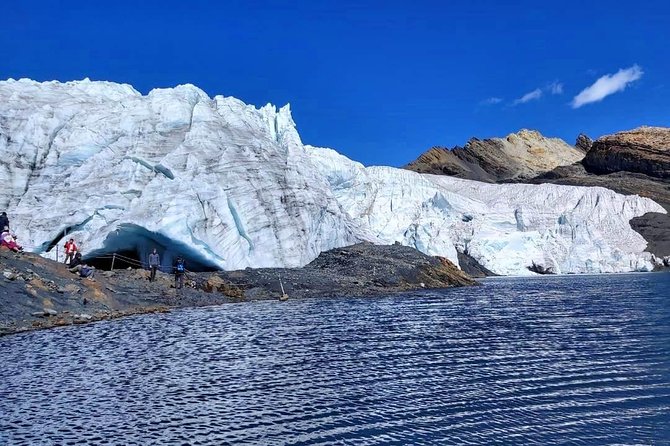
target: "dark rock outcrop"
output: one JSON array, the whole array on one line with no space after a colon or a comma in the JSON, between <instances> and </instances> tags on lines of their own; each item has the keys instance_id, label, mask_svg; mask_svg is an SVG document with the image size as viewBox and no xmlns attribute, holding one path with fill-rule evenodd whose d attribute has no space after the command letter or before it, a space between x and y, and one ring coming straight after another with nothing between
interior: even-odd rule
<instances>
[{"instance_id":1,"label":"dark rock outcrop","mask_svg":"<svg viewBox=\"0 0 670 446\"><path fill-rule=\"evenodd\" d=\"M665 203L664 207L669 214L649 213L639 217L633 218L630 222L632 228L641 235L648 243L646 250L654 254L659 257L666 257L670 255L670 203Z\"/></svg>"},{"instance_id":2,"label":"dark rock outcrop","mask_svg":"<svg viewBox=\"0 0 670 446\"><path fill-rule=\"evenodd\" d=\"M497 276L497 275L483 266L469 254L457 251L459 265L463 271L470 276L476 278L486 277L493 276Z\"/></svg>"},{"instance_id":3,"label":"dark rock outcrop","mask_svg":"<svg viewBox=\"0 0 670 446\"><path fill-rule=\"evenodd\" d=\"M579 134L576 141L575 146L578 150L580 150L586 154L591 148L593 144L593 140L591 138L584 134Z\"/></svg>"},{"instance_id":4,"label":"dark rock outcrop","mask_svg":"<svg viewBox=\"0 0 670 446\"><path fill-rule=\"evenodd\" d=\"M347 247L335 249L321 253L317 259L302 268L272 269L249 269L237 271L216 273L235 286L243 289L247 298L260 299L278 298L282 294L281 285L291 298L300 297L367 296L422 289L473 285L477 283L447 259L428 256L410 247L398 245L373 245L366 242Z\"/></svg>"},{"instance_id":5,"label":"dark rock outcrop","mask_svg":"<svg viewBox=\"0 0 670 446\"><path fill-rule=\"evenodd\" d=\"M546 138L538 132L529 130L522 130L517 133L513 133L504 138L481 139L474 138L468 141L465 146L452 149L433 147L414 161L405 166L406 169L422 173L439 174L480 181L493 182L508 180L533 178L539 174L549 171L558 166L569 165L582 159L585 153L556 138Z\"/></svg>"},{"instance_id":6,"label":"dark rock outcrop","mask_svg":"<svg viewBox=\"0 0 670 446\"><path fill-rule=\"evenodd\" d=\"M542 275L551 275L556 274L553 268L544 266L539 264L537 264L533 261L531 266L528 267L528 270L536 273Z\"/></svg>"}]
</instances>

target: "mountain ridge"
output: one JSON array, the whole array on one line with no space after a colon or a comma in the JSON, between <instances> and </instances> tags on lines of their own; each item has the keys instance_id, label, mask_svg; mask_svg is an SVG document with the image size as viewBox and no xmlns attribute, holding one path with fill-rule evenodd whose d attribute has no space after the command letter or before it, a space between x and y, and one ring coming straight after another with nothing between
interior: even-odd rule
<instances>
[{"instance_id":1,"label":"mountain ridge","mask_svg":"<svg viewBox=\"0 0 670 446\"><path fill-rule=\"evenodd\" d=\"M539 131L522 129L503 138L489 138L485 139L471 138L464 146L451 149L440 147L433 147L408 164L404 168L415 172L450 175L459 178L490 182L499 182L505 180L515 180L531 178L560 166L572 164L582 159L585 153L560 139L544 137Z\"/></svg>"}]
</instances>

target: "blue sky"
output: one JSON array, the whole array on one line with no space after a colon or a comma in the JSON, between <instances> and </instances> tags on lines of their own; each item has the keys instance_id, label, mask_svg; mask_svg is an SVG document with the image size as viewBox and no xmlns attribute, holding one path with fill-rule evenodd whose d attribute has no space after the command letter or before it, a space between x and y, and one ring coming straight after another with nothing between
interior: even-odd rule
<instances>
[{"instance_id":1,"label":"blue sky","mask_svg":"<svg viewBox=\"0 0 670 446\"><path fill-rule=\"evenodd\" d=\"M653 0L643 2L570 0L559 2L517 1L344 1L322 2L224 1L149 1L81 2L46 0L19 0L5 6L0 34L0 79L27 77L39 80L95 79L129 83L142 92L191 82L212 95L234 96L258 106L271 102L281 106L289 101L304 143L330 147L365 164L404 165L432 145L461 146L471 137L503 136L524 127L573 142L580 131L594 137L644 124L670 126L670 2Z\"/></svg>"}]
</instances>

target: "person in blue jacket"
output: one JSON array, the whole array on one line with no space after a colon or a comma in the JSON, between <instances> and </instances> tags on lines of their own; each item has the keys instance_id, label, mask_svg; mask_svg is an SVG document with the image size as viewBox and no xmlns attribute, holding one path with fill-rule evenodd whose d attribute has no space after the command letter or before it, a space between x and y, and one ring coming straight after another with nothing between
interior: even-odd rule
<instances>
[{"instance_id":1,"label":"person in blue jacket","mask_svg":"<svg viewBox=\"0 0 670 446\"><path fill-rule=\"evenodd\" d=\"M175 279L175 288L179 289L183 288L185 273L186 273L185 262L181 257L177 257L176 262L174 267Z\"/></svg>"}]
</instances>

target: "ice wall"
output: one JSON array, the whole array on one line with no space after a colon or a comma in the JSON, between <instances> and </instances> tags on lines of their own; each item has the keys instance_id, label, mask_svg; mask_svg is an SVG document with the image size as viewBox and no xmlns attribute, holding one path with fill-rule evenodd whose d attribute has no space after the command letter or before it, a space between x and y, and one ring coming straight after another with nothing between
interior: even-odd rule
<instances>
[{"instance_id":1,"label":"ice wall","mask_svg":"<svg viewBox=\"0 0 670 446\"><path fill-rule=\"evenodd\" d=\"M365 167L329 150L302 145L288 106L278 110L270 104L258 109L231 97L210 97L193 85L154 90L144 96L128 85L89 81L40 83L28 80L0 82L0 182L0 209L8 210L14 230L28 249L45 254L66 232L78 240L85 254L114 251L114 235L124 228L138 228L120 238L125 246L133 246L133 233L144 251L148 240L172 241L196 261L226 269L304 265L327 249L366 240L379 243L401 242L431 254L446 256L456 261L456 250L465 251L489 269L500 274L526 274L532 261L561 273L645 270L651 267L644 240L628 226L629 218L649 212L665 212L655 202L638 197L625 197L604 189L546 185L495 185L420 174L386 167Z\"/></svg>"}]
</instances>

